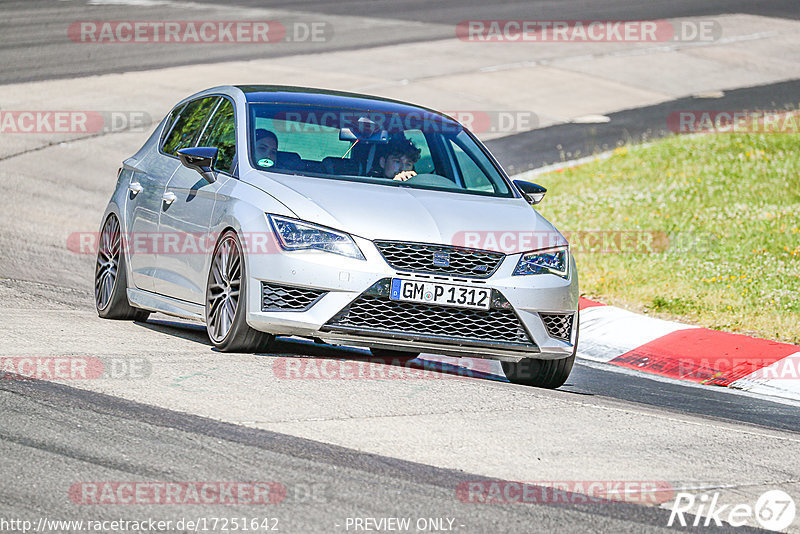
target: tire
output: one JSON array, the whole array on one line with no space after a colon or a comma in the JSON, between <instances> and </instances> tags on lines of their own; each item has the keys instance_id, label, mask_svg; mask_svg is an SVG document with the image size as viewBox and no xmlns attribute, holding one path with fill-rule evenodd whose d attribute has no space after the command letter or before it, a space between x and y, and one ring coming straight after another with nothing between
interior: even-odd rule
<instances>
[{"instance_id":1,"label":"tire","mask_svg":"<svg viewBox=\"0 0 800 534\"><path fill-rule=\"evenodd\" d=\"M370 348L370 351L375 357L387 360L399 359L404 360L411 360L419 356L420 352L410 352L379 348Z\"/></svg>"},{"instance_id":2,"label":"tire","mask_svg":"<svg viewBox=\"0 0 800 534\"><path fill-rule=\"evenodd\" d=\"M568 378L572 370L577 352L580 322L579 313L575 313L578 324L576 328L576 337L572 355L566 358L554 360L543 360L532 358L525 358L518 362L501 362L504 373L510 382L523 385L552 389L562 386Z\"/></svg>"},{"instance_id":3,"label":"tire","mask_svg":"<svg viewBox=\"0 0 800 534\"><path fill-rule=\"evenodd\" d=\"M99 316L104 319L146 321L151 312L132 307L127 298L127 273L119 220L112 212L105 221L100 236L95 272L95 297L96 309Z\"/></svg>"},{"instance_id":4,"label":"tire","mask_svg":"<svg viewBox=\"0 0 800 534\"><path fill-rule=\"evenodd\" d=\"M228 230L222 235L214 249L206 288L205 309L206 327L209 338L214 346L222 352L253 352L269 349L274 336L251 328L246 321L247 291L245 259L239 239L234 231Z\"/></svg>"}]
</instances>

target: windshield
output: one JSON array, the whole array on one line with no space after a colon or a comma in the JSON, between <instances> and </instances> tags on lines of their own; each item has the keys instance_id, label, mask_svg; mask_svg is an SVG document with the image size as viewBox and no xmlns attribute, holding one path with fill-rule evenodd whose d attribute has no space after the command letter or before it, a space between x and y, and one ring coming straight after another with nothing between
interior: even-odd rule
<instances>
[{"instance_id":1,"label":"windshield","mask_svg":"<svg viewBox=\"0 0 800 534\"><path fill-rule=\"evenodd\" d=\"M434 114L399 114L356 109L280 104L249 104L249 148L252 166L273 172L418 188L451 191L492 196L513 197L513 193L499 171L477 143L462 127Z\"/></svg>"}]
</instances>

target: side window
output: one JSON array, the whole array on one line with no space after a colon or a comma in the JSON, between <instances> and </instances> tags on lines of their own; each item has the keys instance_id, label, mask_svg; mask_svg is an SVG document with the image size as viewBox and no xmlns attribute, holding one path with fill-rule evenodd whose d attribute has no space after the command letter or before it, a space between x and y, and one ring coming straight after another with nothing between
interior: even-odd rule
<instances>
[{"instance_id":1,"label":"side window","mask_svg":"<svg viewBox=\"0 0 800 534\"><path fill-rule=\"evenodd\" d=\"M451 139L450 144L463 180L465 188L469 190L476 191L493 192L494 190L492 183L474 159L460 147L455 141Z\"/></svg>"},{"instance_id":2,"label":"side window","mask_svg":"<svg viewBox=\"0 0 800 534\"><path fill-rule=\"evenodd\" d=\"M419 174L427 174L434 173L434 164L431 157L431 152L426 139L422 131L418 130L406 130L404 133L407 138L412 141L415 146L421 151L419 160L414 167L415 171Z\"/></svg>"},{"instance_id":3,"label":"side window","mask_svg":"<svg viewBox=\"0 0 800 534\"><path fill-rule=\"evenodd\" d=\"M186 103L175 107L171 112L168 117L163 130L161 137L160 144L163 145L164 141L170 134L174 128L176 119L180 116L181 112L186 106Z\"/></svg>"},{"instance_id":4,"label":"side window","mask_svg":"<svg viewBox=\"0 0 800 534\"><path fill-rule=\"evenodd\" d=\"M175 121L171 131L167 137L162 149L166 154L176 155L178 150L184 148L194 146L196 140L206 120L209 113L214 107L220 97L215 96L198 99L187 104Z\"/></svg>"},{"instance_id":5,"label":"side window","mask_svg":"<svg viewBox=\"0 0 800 534\"><path fill-rule=\"evenodd\" d=\"M233 169L236 152L235 121L234 114L234 106L229 100L225 99L220 105L206 128L197 144L198 146L213 147L217 147L219 150L215 168L217 170L230 173Z\"/></svg>"}]
</instances>

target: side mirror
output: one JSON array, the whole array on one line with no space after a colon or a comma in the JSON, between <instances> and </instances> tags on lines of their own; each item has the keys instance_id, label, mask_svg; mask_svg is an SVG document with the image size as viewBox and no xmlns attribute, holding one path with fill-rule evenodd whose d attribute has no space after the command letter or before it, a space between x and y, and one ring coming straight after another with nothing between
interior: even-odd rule
<instances>
[{"instance_id":1,"label":"side mirror","mask_svg":"<svg viewBox=\"0 0 800 534\"><path fill-rule=\"evenodd\" d=\"M178 155L181 162L184 166L198 172L210 183L216 182L216 174L213 169L219 150L217 147L193 147L178 150Z\"/></svg>"},{"instance_id":2,"label":"side mirror","mask_svg":"<svg viewBox=\"0 0 800 534\"><path fill-rule=\"evenodd\" d=\"M520 180L515 180L514 183L521 192L526 200L532 205L539 204L543 199L547 190L544 187L537 184Z\"/></svg>"}]
</instances>

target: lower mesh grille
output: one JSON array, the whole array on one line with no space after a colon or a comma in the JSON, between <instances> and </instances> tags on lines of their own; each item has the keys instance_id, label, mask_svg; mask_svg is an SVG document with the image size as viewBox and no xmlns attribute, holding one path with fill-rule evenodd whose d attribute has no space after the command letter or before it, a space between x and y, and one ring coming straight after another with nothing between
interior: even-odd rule
<instances>
[{"instance_id":1,"label":"lower mesh grille","mask_svg":"<svg viewBox=\"0 0 800 534\"><path fill-rule=\"evenodd\" d=\"M313 289L262 282L262 311L302 311L307 309L328 292L321 290Z\"/></svg>"},{"instance_id":2,"label":"lower mesh grille","mask_svg":"<svg viewBox=\"0 0 800 534\"><path fill-rule=\"evenodd\" d=\"M571 340L570 339L574 314L539 314L542 320L549 336L558 339L568 342Z\"/></svg>"},{"instance_id":3,"label":"lower mesh grille","mask_svg":"<svg viewBox=\"0 0 800 534\"><path fill-rule=\"evenodd\" d=\"M534 345L513 310L493 309L486 311L455 308L414 303L392 301L385 297L369 295L362 295L328 322L326 326L335 326L355 328L366 331L379 331L432 337L453 338L493 343Z\"/></svg>"}]
</instances>

